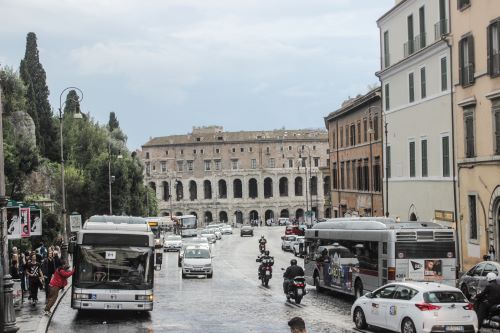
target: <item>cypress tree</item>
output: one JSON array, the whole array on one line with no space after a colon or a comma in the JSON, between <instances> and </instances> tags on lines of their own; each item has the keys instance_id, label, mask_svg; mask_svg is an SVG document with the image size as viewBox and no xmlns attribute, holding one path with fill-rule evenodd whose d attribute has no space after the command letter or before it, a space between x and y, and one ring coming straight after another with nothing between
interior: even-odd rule
<instances>
[{"instance_id":1,"label":"cypress tree","mask_svg":"<svg viewBox=\"0 0 500 333\"><path fill-rule=\"evenodd\" d=\"M48 100L49 94L49 90L46 81L46 74L39 60L39 52L37 46L37 38L35 33L29 32L27 38L25 56L20 65L20 71L21 77L28 88L26 96L28 105L28 111L33 119L37 128L36 132L37 136L37 142L42 156L46 157L53 161L57 161L59 156L57 129L54 123L53 114Z\"/></svg>"},{"instance_id":2,"label":"cypress tree","mask_svg":"<svg viewBox=\"0 0 500 333\"><path fill-rule=\"evenodd\" d=\"M70 90L68 94L67 95L64 110L64 114L69 113L75 113L80 106L79 103L79 97L76 92L75 90Z\"/></svg>"},{"instance_id":3,"label":"cypress tree","mask_svg":"<svg viewBox=\"0 0 500 333\"><path fill-rule=\"evenodd\" d=\"M108 130L111 132L115 129L119 128L119 122L116 116L115 112L110 112L110 115L108 123Z\"/></svg>"}]
</instances>

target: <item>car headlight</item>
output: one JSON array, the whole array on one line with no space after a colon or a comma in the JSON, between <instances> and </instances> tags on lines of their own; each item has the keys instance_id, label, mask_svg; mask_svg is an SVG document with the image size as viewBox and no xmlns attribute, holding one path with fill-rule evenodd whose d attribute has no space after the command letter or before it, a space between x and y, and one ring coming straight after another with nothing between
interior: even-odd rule
<instances>
[{"instance_id":1,"label":"car headlight","mask_svg":"<svg viewBox=\"0 0 500 333\"><path fill-rule=\"evenodd\" d=\"M206 264L203 266L209 268L213 265L210 264Z\"/></svg>"},{"instance_id":2,"label":"car headlight","mask_svg":"<svg viewBox=\"0 0 500 333\"><path fill-rule=\"evenodd\" d=\"M74 292L73 297L74 299L79 300L90 299L90 295L89 294L75 293Z\"/></svg>"},{"instance_id":3,"label":"car headlight","mask_svg":"<svg viewBox=\"0 0 500 333\"><path fill-rule=\"evenodd\" d=\"M154 296L152 295L136 295L135 298L137 301L146 301L153 302Z\"/></svg>"},{"instance_id":4,"label":"car headlight","mask_svg":"<svg viewBox=\"0 0 500 333\"><path fill-rule=\"evenodd\" d=\"M186 264L185 263L184 268L193 268L193 266L191 265Z\"/></svg>"}]
</instances>

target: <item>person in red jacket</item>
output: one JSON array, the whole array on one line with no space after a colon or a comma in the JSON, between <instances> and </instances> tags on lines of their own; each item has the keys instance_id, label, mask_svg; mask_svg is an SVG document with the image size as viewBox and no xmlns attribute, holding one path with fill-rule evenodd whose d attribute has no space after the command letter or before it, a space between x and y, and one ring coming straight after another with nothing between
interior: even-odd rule
<instances>
[{"instance_id":1,"label":"person in red jacket","mask_svg":"<svg viewBox=\"0 0 500 333\"><path fill-rule=\"evenodd\" d=\"M49 315L51 314L50 310L55 303L57 299L60 290L63 290L67 283L68 278L73 275L74 269L69 271L69 266L65 260L61 260L61 266L55 271L49 284L48 300L46 305L44 314Z\"/></svg>"}]
</instances>

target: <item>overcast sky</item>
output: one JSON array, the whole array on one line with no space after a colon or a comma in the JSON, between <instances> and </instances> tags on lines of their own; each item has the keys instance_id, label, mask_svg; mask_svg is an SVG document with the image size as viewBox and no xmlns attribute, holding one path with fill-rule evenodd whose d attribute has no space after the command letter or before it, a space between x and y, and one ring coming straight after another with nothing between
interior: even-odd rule
<instances>
[{"instance_id":1,"label":"overcast sky","mask_svg":"<svg viewBox=\"0 0 500 333\"><path fill-rule=\"evenodd\" d=\"M0 0L0 64L18 68L25 51L27 32L36 32L41 61L46 71L51 103L55 111L59 106L59 96L64 87L75 85L84 91L82 110L102 123L108 122L109 112L115 111L127 136L129 149L137 149L151 137L189 133L193 126L222 125L227 131L314 128L324 128L323 117L338 108L344 99L367 92L369 86L379 83L374 73L379 69L379 32L375 21L395 4L393 0Z\"/></svg>"}]
</instances>

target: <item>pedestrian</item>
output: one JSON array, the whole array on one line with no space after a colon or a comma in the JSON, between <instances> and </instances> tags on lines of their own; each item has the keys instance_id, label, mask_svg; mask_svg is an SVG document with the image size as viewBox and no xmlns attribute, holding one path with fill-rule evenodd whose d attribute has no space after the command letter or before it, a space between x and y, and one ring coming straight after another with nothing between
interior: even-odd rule
<instances>
[{"instance_id":1,"label":"pedestrian","mask_svg":"<svg viewBox=\"0 0 500 333\"><path fill-rule=\"evenodd\" d=\"M61 260L61 267L57 268L53 275L51 280L49 284L49 294L47 304L46 303L44 314L47 315L51 315L51 311L50 311L52 307L55 303L57 299L59 292L64 289L68 282L67 281L68 278L73 275L74 269L70 271L66 260Z\"/></svg>"},{"instance_id":2,"label":"pedestrian","mask_svg":"<svg viewBox=\"0 0 500 333\"><path fill-rule=\"evenodd\" d=\"M291 333L307 333L304 320L300 317L293 317L288 323L288 325L290 328Z\"/></svg>"},{"instance_id":3,"label":"pedestrian","mask_svg":"<svg viewBox=\"0 0 500 333\"><path fill-rule=\"evenodd\" d=\"M19 275L21 282L21 288L23 292L23 293L27 290L26 285L26 279L25 270L26 262L26 258L24 253L21 253L19 257L18 269Z\"/></svg>"},{"instance_id":4,"label":"pedestrian","mask_svg":"<svg viewBox=\"0 0 500 333\"><path fill-rule=\"evenodd\" d=\"M56 264L56 260L54 259L53 252L49 251L47 256L48 257L43 260L42 265L42 270L44 277L44 281L45 285L44 286L46 297L46 303L48 300L49 288L49 284L53 274L58 266Z\"/></svg>"},{"instance_id":5,"label":"pedestrian","mask_svg":"<svg viewBox=\"0 0 500 333\"><path fill-rule=\"evenodd\" d=\"M32 254L30 262L26 266L26 272L28 277L30 294L29 298L34 306L38 301L38 289L40 286L41 280L43 280L43 272L42 274L41 266L39 262L37 262L37 258L36 254Z\"/></svg>"}]
</instances>

